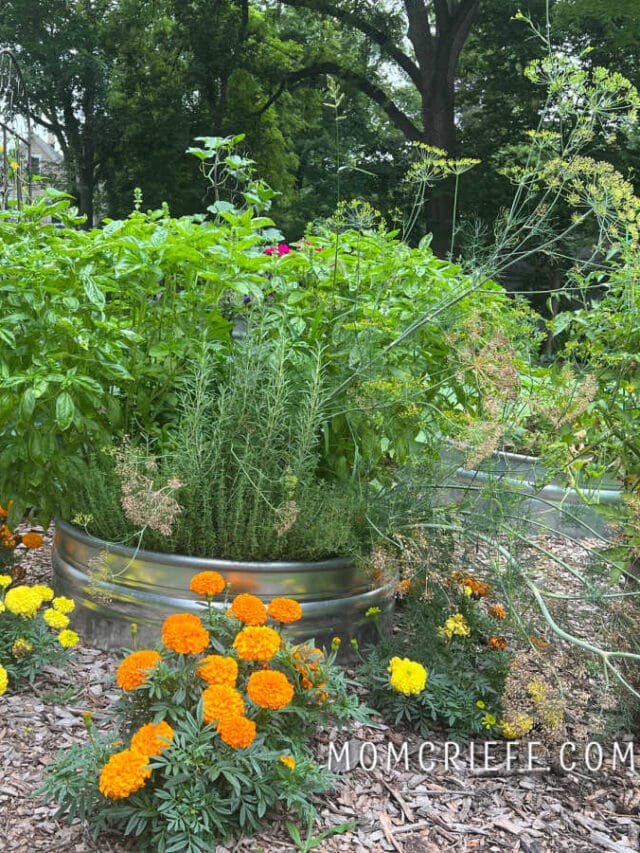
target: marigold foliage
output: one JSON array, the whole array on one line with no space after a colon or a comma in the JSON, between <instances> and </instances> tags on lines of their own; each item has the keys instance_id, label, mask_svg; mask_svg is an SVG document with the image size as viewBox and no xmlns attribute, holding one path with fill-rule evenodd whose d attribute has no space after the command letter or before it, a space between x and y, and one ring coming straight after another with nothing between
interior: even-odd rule
<instances>
[{"instance_id":1,"label":"marigold foliage","mask_svg":"<svg viewBox=\"0 0 640 853\"><path fill-rule=\"evenodd\" d=\"M389 680L392 688L397 692L403 693L405 695L416 695L422 692L426 686L427 676L427 671L420 663L412 661L406 658L402 659L396 657L392 657L389 663L388 670L390 674Z\"/></svg>"},{"instance_id":2,"label":"marigold foliage","mask_svg":"<svg viewBox=\"0 0 640 853\"><path fill-rule=\"evenodd\" d=\"M248 661L257 661L266 662L272 659L281 646L281 638L277 631L271 628L263 626L248 626L241 630L237 635L232 645L242 659Z\"/></svg>"},{"instance_id":3,"label":"marigold foliage","mask_svg":"<svg viewBox=\"0 0 640 853\"><path fill-rule=\"evenodd\" d=\"M245 703L240 693L234 688L225 684L217 684L206 688L202 695L204 707L203 718L206 723L211 723L234 717L243 716L245 712Z\"/></svg>"},{"instance_id":4,"label":"marigold foliage","mask_svg":"<svg viewBox=\"0 0 640 853\"><path fill-rule=\"evenodd\" d=\"M288 598L275 598L270 603L267 610L268 616L276 621L285 624L289 624L301 619L303 614L301 605L297 602Z\"/></svg>"},{"instance_id":5,"label":"marigold foliage","mask_svg":"<svg viewBox=\"0 0 640 853\"><path fill-rule=\"evenodd\" d=\"M236 717L221 718L217 726L217 731L223 741L228 745L234 749L247 748L253 743L256 733L256 723L243 716L234 716Z\"/></svg>"},{"instance_id":6,"label":"marigold foliage","mask_svg":"<svg viewBox=\"0 0 640 853\"><path fill-rule=\"evenodd\" d=\"M175 614L166 618L162 627L162 641L167 648L181 654L198 654L206 649L210 641L209 633L204 627L199 617L194 614Z\"/></svg>"},{"instance_id":7,"label":"marigold foliage","mask_svg":"<svg viewBox=\"0 0 640 853\"><path fill-rule=\"evenodd\" d=\"M129 654L121 663L116 672L116 680L118 685L125 691L131 691L145 683L149 671L158 665L162 659L160 654L154 650L141 650Z\"/></svg>"},{"instance_id":8,"label":"marigold foliage","mask_svg":"<svg viewBox=\"0 0 640 853\"><path fill-rule=\"evenodd\" d=\"M196 671L197 675L210 685L221 684L226 684L235 687L238 675L238 665L236 660L231 657L219 655L209 655L202 659L201 665Z\"/></svg>"},{"instance_id":9,"label":"marigold foliage","mask_svg":"<svg viewBox=\"0 0 640 853\"><path fill-rule=\"evenodd\" d=\"M254 672L250 675L247 685L247 692L251 700L260 707L275 710L281 709L290 703L294 695L294 687L282 672L267 669Z\"/></svg>"},{"instance_id":10,"label":"marigold foliage","mask_svg":"<svg viewBox=\"0 0 640 853\"><path fill-rule=\"evenodd\" d=\"M246 593L241 593L234 598L231 604L231 615L247 625L256 626L263 625L267 617L267 611L265 606L261 600L256 596Z\"/></svg>"},{"instance_id":11,"label":"marigold foliage","mask_svg":"<svg viewBox=\"0 0 640 853\"><path fill-rule=\"evenodd\" d=\"M189 586L191 591L199 595L206 596L214 596L220 594L224 591L226 585L223 577L218 572L212 571L206 571L196 574L191 580Z\"/></svg>"},{"instance_id":12,"label":"marigold foliage","mask_svg":"<svg viewBox=\"0 0 640 853\"><path fill-rule=\"evenodd\" d=\"M151 769L147 767L149 757L133 750L125 750L113 755L102 769L99 782L99 790L104 796L114 800L125 798L136 791L141 789L151 774Z\"/></svg>"}]
</instances>

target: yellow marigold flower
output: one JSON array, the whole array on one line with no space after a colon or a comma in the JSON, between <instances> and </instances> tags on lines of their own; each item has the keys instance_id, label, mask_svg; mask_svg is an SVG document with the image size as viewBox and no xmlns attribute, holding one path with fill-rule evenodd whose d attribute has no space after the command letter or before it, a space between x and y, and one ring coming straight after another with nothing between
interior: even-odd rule
<instances>
[{"instance_id":1,"label":"yellow marigold flower","mask_svg":"<svg viewBox=\"0 0 640 853\"><path fill-rule=\"evenodd\" d=\"M8 674L6 669L0 664L0 695L2 695L6 692L8 685Z\"/></svg>"},{"instance_id":2,"label":"yellow marigold flower","mask_svg":"<svg viewBox=\"0 0 640 853\"><path fill-rule=\"evenodd\" d=\"M166 618L162 627L162 641L166 647L180 654L200 654L209 644L210 640L209 633L204 627L199 617L194 614L175 614Z\"/></svg>"},{"instance_id":3,"label":"yellow marigold flower","mask_svg":"<svg viewBox=\"0 0 640 853\"><path fill-rule=\"evenodd\" d=\"M36 614L42 602L41 594L33 587L29 587L25 585L19 585L8 590L5 597L5 605L7 610L13 614L22 616L25 618L33 618Z\"/></svg>"},{"instance_id":4,"label":"yellow marigold flower","mask_svg":"<svg viewBox=\"0 0 640 853\"><path fill-rule=\"evenodd\" d=\"M206 688L203 693L204 712L203 717L205 723L211 723L232 717L245 716L245 705L242 696L235 688L225 684L217 684Z\"/></svg>"},{"instance_id":5,"label":"yellow marigold flower","mask_svg":"<svg viewBox=\"0 0 640 853\"><path fill-rule=\"evenodd\" d=\"M70 622L69 617L58 611L52 608L48 608L42 613L42 618L49 627L59 630L67 628Z\"/></svg>"},{"instance_id":6,"label":"yellow marigold flower","mask_svg":"<svg viewBox=\"0 0 640 853\"><path fill-rule=\"evenodd\" d=\"M504 620L506 617L506 612L504 607L500 605L493 605L488 608L488 614L493 618L499 620Z\"/></svg>"},{"instance_id":7,"label":"yellow marigold flower","mask_svg":"<svg viewBox=\"0 0 640 853\"><path fill-rule=\"evenodd\" d=\"M281 644L281 638L277 631L271 628L263 626L247 626L238 633L233 643L234 648L242 660L265 662L271 660L279 649Z\"/></svg>"},{"instance_id":8,"label":"yellow marigold flower","mask_svg":"<svg viewBox=\"0 0 640 853\"><path fill-rule=\"evenodd\" d=\"M477 705L475 706L481 710L485 709L486 705L484 701L482 700L477 700L475 704Z\"/></svg>"},{"instance_id":9,"label":"yellow marigold flower","mask_svg":"<svg viewBox=\"0 0 640 853\"><path fill-rule=\"evenodd\" d=\"M202 659L201 665L196 671L197 675L210 685L221 684L226 684L235 687L238 675L238 666L237 661L233 658L220 655L209 655Z\"/></svg>"},{"instance_id":10,"label":"yellow marigold flower","mask_svg":"<svg viewBox=\"0 0 640 853\"><path fill-rule=\"evenodd\" d=\"M502 719L499 724L500 733L507 739L516 739L530 732L533 727L534 723L533 719L529 716L521 712L518 712L509 720Z\"/></svg>"},{"instance_id":11,"label":"yellow marigold flower","mask_svg":"<svg viewBox=\"0 0 640 853\"><path fill-rule=\"evenodd\" d=\"M21 659L27 656L33 649L33 645L29 641L24 638L17 638L12 646L12 656L17 659Z\"/></svg>"},{"instance_id":12,"label":"yellow marigold flower","mask_svg":"<svg viewBox=\"0 0 640 853\"><path fill-rule=\"evenodd\" d=\"M469 636L470 632L470 628L463 615L458 613L453 616L448 618L443 627L438 628L438 633L451 639L454 635L463 636Z\"/></svg>"},{"instance_id":13,"label":"yellow marigold flower","mask_svg":"<svg viewBox=\"0 0 640 853\"><path fill-rule=\"evenodd\" d=\"M4 612L6 609L4 604L5 603L0 601L0 613Z\"/></svg>"},{"instance_id":14,"label":"yellow marigold flower","mask_svg":"<svg viewBox=\"0 0 640 853\"><path fill-rule=\"evenodd\" d=\"M117 668L116 675L117 684L125 691L131 691L145 683L148 675L148 671L156 667L162 660L161 654L154 650L139 650L128 655Z\"/></svg>"},{"instance_id":15,"label":"yellow marigold flower","mask_svg":"<svg viewBox=\"0 0 640 853\"><path fill-rule=\"evenodd\" d=\"M267 617L267 611L265 606L259 598L249 593L241 593L234 598L231 604L230 613L236 618L245 624L254 626L263 625Z\"/></svg>"},{"instance_id":16,"label":"yellow marigold flower","mask_svg":"<svg viewBox=\"0 0 640 853\"><path fill-rule=\"evenodd\" d=\"M482 724L484 728L490 729L495 725L497 721L495 716L490 713L486 713L482 719Z\"/></svg>"},{"instance_id":17,"label":"yellow marigold flower","mask_svg":"<svg viewBox=\"0 0 640 853\"><path fill-rule=\"evenodd\" d=\"M288 755L278 757L280 762L291 770L294 770L296 766L296 762L292 755Z\"/></svg>"},{"instance_id":18,"label":"yellow marigold flower","mask_svg":"<svg viewBox=\"0 0 640 853\"><path fill-rule=\"evenodd\" d=\"M41 547L43 544L43 538L41 534L34 531L30 531L22 535L21 539L23 544L30 549L35 549Z\"/></svg>"},{"instance_id":19,"label":"yellow marigold flower","mask_svg":"<svg viewBox=\"0 0 640 853\"><path fill-rule=\"evenodd\" d=\"M79 635L75 632L69 629L65 629L58 634L58 642L65 648L72 648L76 646L79 642Z\"/></svg>"},{"instance_id":20,"label":"yellow marigold flower","mask_svg":"<svg viewBox=\"0 0 640 853\"><path fill-rule=\"evenodd\" d=\"M247 684L247 694L254 703L260 707L275 710L281 709L290 703L294 695L294 687L282 672L266 669L252 673Z\"/></svg>"},{"instance_id":21,"label":"yellow marigold flower","mask_svg":"<svg viewBox=\"0 0 640 853\"><path fill-rule=\"evenodd\" d=\"M165 749L169 747L174 738L174 731L170 725L163 720L157 724L149 723L137 730L132 737L130 749L148 756L157 756Z\"/></svg>"},{"instance_id":22,"label":"yellow marigold flower","mask_svg":"<svg viewBox=\"0 0 640 853\"><path fill-rule=\"evenodd\" d=\"M247 748L253 743L256 733L256 723L252 720L248 719L244 716L228 717L220 720L217 726L217 731L223 741L233 749Z\"/></svg>"},{"instance_id":23,"label":"yellow marigold flower","mask_svg":"<svg viewBox=\"0 0 640 853\"><path fill-rule=\"evenodd\" d=\"M151 775L151 769L147 767L149 757L133 750L124 750L111 756L107 764L103 766L100 776L99 789L104 796L113 799L122 799L127 797L144 786L145 782Z\"/></svg>"},{"instance_id":24,"label":"yellow marigold flower","mask_svg":"<svg viewBox=\"0 0 640 853\"><path fill-rule=\"evenodd\" d=\"M268 616L277 621L286 624L292 623L301 619L303 614L302 608L300 604L292 599L282 597L273 599L268 606Z\"/></svg>"},{"instance_id":25,"label":"yellow marigold flower","mask_svg":"<svg viewBox=\"0 0 640 853\"><path fill-rule=\"evenodd\" d=\"M0 575L0 589L4 589L8 587L12 583L13 579L10 575Z\"/></svg>"},{"instance_id":26,"label":"yellow marigold flower","mask_svg":"<svg viewBox=\"0 0 640 853\"><path fill-rule=\"evenodd\" d=\"M68 614L72 612L75 608L75 603L72 599L62 596L56 596L52 601L52 607L59 612L64 614Z\"/></svg>"},{"instance_id":27,"label":"yellow marigold flower","mask_svg":"<svg viewBox=\"0 0 640 853\"><path fill-rule=\"evenodd\" d=\"M50 602L54 597L54 591L49 587L45 585L37 584L32 587L41 597L41 602Z\"/></svg>"},{"instance_id":28,"label":"yellow marigold flower","mask_svg":"<svg viewBox=\"0 0 640 853\"><path fill-rule=\"evenodd\" d=\"M402 659L394 656L389 663L388 670L390 673L390 683L392 688L397 692L403 693L405 695L415 695L420 693L424 690L427 679L427 671L420 663L412 661L406 658Z\"/></svg>"},{"instance_id":29,"label":"yellow marigold flower","mask_svg":"<svg viewBox=\"0 0 640 853\"><path fill-rule=\"evenodd\" d=\"M190 590L199 595L208 596L214 596L223 592L226 586L224 578L218 572L212 571L204 571L193 576L189 584Z\"/></svg>"}]
</instances>

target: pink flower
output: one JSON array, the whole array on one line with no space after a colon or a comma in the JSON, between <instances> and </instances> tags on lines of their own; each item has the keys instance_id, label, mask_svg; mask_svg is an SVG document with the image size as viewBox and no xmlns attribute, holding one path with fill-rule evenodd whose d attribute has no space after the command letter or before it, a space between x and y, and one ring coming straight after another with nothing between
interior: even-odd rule
<instances>
[{"instance_id":1,"label":"pink flower","mask_svg":"<svg viewBox=\"0 0 640 853\"><path fill-rule=\"evenodd\" d=\"M275 250L274 247L266 247L268 248L264 249L264 254L270 256L274 253Z\"/></svg>"},{"instance_id":2,"label":"pink flower","mask_svg":"<svg viewBox=\"0 0 640 853\"><path fill-rule=\"evenodd\" d=\"M285 244L280 244L277 248L279 258L280 257L291 252L291 248L289 245Z\"/></svg>"}]
</instances>

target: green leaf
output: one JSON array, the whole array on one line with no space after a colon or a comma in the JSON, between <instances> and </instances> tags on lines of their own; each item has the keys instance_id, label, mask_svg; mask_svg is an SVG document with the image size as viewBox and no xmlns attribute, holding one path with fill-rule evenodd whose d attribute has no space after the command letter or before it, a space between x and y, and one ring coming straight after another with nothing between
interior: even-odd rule
<instances>
[{"instance_id":1,"label":"green leaf","mask_svg":"<svg viewBox=\"0 0 640 853\"><path fill-rule=\"evenodd\" d=\"M70 427L73 422L75 411L75 406L72 397L67 391L63 391L58 395L56 402L55 420L58 427L62 432Z\"/></svg>"},{"instance_id":2,"label":"green leaf","mask_svg":"<svg viewBox=\"0 0 640 853\"><path fill-rule=\"evenodd\" d=\"M20 420L25 422L30 420L35 409L36 401L35 395L32 387L28 387L23 393L18 408L18 416Z\"/></svg>"}]
</instances>

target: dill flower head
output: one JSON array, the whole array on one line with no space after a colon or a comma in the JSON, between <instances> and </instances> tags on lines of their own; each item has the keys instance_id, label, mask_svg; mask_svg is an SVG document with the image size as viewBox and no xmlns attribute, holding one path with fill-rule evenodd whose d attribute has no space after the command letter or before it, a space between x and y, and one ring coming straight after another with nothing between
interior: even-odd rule
<instances>
[{"instance_id":1,"label":"dill flower head","mask_svg":"<svg viewBox=\"0 0 640 853\"><path fill-rule=\"evenodd\" d=\"M78 634L74 631L69 629L64 629L59 633L57 638L59 643L65 648L72 648L78 645L80 639Z\"/></svg>"},{"instance_id":2,"label":"dill flower head","mask_svg":"<svg viewBox=\"0 0 640 853\"><path fill-rule=\"evenodd\" d=\"M245 712L245 705L242 696L235 688L225 684L217 684L206 688L203 693L204 712L203 717L205 723L211 723L233 717L243 716Z\"/></svg>"},{"instance_id":3,"label":"dill flower head","mask_svg":"<svg viewBox=\"0 0 640 853\"><path fill-rule=\"evenodd\" d=\"M200 654L209 644L210 640L209 633L204 627L199 617L194 614L175 614L166 618L162 627L162 641L166 647L180 654Z\"/></svg>"},{"instance_id":4,"label":"dill flower head","mask_svg":"<svg viewBox=\"0 0 640 853\"><path fill-rule=\"evenodd\" d=\"M64 614L68 614L72 612L75 608L75 603L72 599L62 596L56 596L52 601L52 607L59 612Z\"/></svg>"},{"instance_id":5,"label":"dill flower head","mask_svg":"<svg viewBox=\"0 0 640 853\"><path fill-rule=\"evenodd\" d=\"M5 606L8 611L14 614L30 619L34 617L42 603L42 599L40 593L35 587L31 587L24 585L19 585L8 590L5 597Z\"/></svg>"},{"instance_id":6,"label":"dill flower head","mask_svg":"<svg viewBox=\"0 0 640 853\"><path fill-rule=\"evenodd\" d=\"M0 664L0 695L2 695L6 692L8 685L8 674L6 669Z\"/></svg>"},{"instance_id":7,"label":"dill flower head","mask_svg":"<svg viewBox=\"0 0 640 853\"><path fill-rule=\"evenodd\" d=\"M448 618L443 627L438 628L438 633L450 639L455 635L463 636L469 636L470 632L470 628L463 615L458 613L453 616Z\"/></svg>"},{"instance_id":8,"label":"dill flower head","mask_svg":"<svg viewBox=\"0 0 640 853\"><path fill-rule=\"evenodd\" d=\"M287 767L292 770L296 768L296 762L293 756L289 755L279 756L279 762Z\"/></svg>"},{"instance_id":9,"label":"dill flower head","mask_svg":"<svg viewBox=\"0 0 640 853\"><path fill-rule=\"evenodd\" d=\"M55 609L51 608L47 608L42 614L42 618L49 627L59 630L67 628L70 622L69 617Z\"/></svg>"},{"instance_id":10,"label":"dill flower head","mask_svg":"<svg viewBox=\"0 0 640 853\"><path fill-rule=\"evenodd\" d=\"M159 755L161 751L170 746L174 738L174 731L170 725L163 720L157 724L149 723L137 730L132 737L130 749L150 757Z\"/></svg>"},{"instance_id":11,"label":"dill flower head","mask_svg":"<svg viewBox=\"0 0 640 853\"><path fill-rule=\"evenodd\" d=\"M427 671L420 663L412 661L406 658L402 659L396 657L392 657L389 663L388 670L390 674L390 683L392 688L397 692L403 693L405 695L415 695L420 693L424 690L427 679Z\"/></svg>"},{"instance_id":12,"label":"dill flower head","mask_svg":"<svg viewBox=\"0 0 640 853\"><path fill-rule=\"evenodd\" d=\"M189 586L191 591L199 595L206 596L214 596L223 592L225 588L225 580L218 572L212 571L205 571L199 573L192 577Z\"/></svg>"},{"instance_id":13,"label":"dill flower head","mask_svg":"<svg viewBox=\"0 0 640 853\"><path fill-rule=\"evenodd\" d=\"M234 598L231 604L230 613L236 618L245 624L254 626L263 625L267 617L267 611L265 605L258 597L248 593L241 593Z\"/></svg>"},{"instance_id":14,"label":"dill flower head","mask_svg":"<svg viewBox=\"0 0 640 853\"><path fill-rule=\"evenodd\" d=\"M35 549L41 547L43 543L43 538L41 534L34 531L30 531L22 535L21 540L26 547L30 549Z\"/></svg>"},{"instance_id":15,"label":"dill flower head","mask_svg":"<svg viewBox=\"0 0 640 853\"><path fill-rule=\"evenodd\" d=\"M275 598L270 603L267 611L269 617L281 623L286 624L292 623L301 619L303 614L301 605L293 599L285 598Z\"/></svg>"},{"instance_id":16,"label":"dill flower head","mask_svg":"<svg viewBox=\"0 0 640 853\"><path fill-rule=\"evenodd\" d=\"M201 664L196 671L197 675L210 685L221 684L226 684L235 687L238 675L238 666L237 661L233 658L220 655L209 655L202 659Z\"/></svg>"},{"instance_id":17,"label":"dill flower head","mask_svg":"<svg viewBox=\"0 0 640 853\"><path fill-rule=\"evenodd\" d=\"M147 767L149 757L134 750L124 750L111 756L108 762L103 767L100 774L99 789L104 796L113 799L123 799L143 787L147 778L151 776L151 769Z\"/></svg>"},{"instance_id":18,"label":"dill flower head","mask_svg":"<svg viewBox=\"0 0 640 853\"><path fill-rule=\"evenodd\" d=\"M243 660L265 662L271 660L279 649L281 644L281 638L277 631L271 628L263 626L247 626L238 633L233 643L234 648Z\"/></svg>"},{"instance_id":19,"label":"dill flower head","mask_svg":"<svg viewBox=\"0 0 640 853\"><path fill-rule=\"evenodd\" d=\"M254 703L260 707L275 710L281 709L290 703L294 695L294 687L282 672L266 669L253 672L249 678L247 685L247 694Z\"/></svg>"},{"instance_id":20,"label":"dill flower head","mask_svg":"<svg viewBox=\"0 0 640 853\"><path fill-rule=\"evenodd\" d=\"M506 739L516 739L530 732L534 724L533 718L526 714L521 712L516 712L509 720L503 719L498 724L500 732Z\"/></svg>"},{"instance_id":21,"label":"dill flower head","mask_svg":"<svg viewBox=\"0 0 640 853\"><path fill-rule=\"evenodd\" d=\"M221 718L217 726L217 731L223 741L228 745L234 749L245 748L249 747L254 741L256 733L256 723L243 716L235 716L237 717Z\"/></svg>"},{"instance_id":22,"label":"dill flower head","mask_svg":"<svg viewBox=\"0 0 640 853\"><path fill-rule=\"evenodd\" d=\"M131 691L145 683L149 670L157 666L162 660L161 656L156 650L139 650L128 655L121 663L117 669L116 674L116 680L118 685L125 691Z\"/></svg>"},{"instance_id":23,"label":"dill flower head","mask_svg":"<svg viewBox=\"0 0 640 853\"><path fill-rule=\"evenodd\" d=\"M506 617L506 613L505 608L501 605L493 605L488 608L488 614L493 618L499 620L504 620Z\"/></svg>"}]
</instances>

